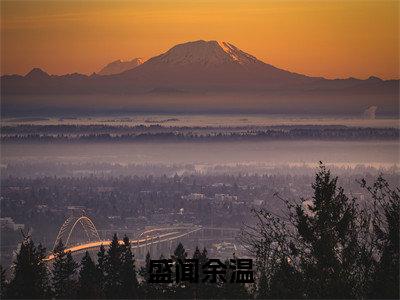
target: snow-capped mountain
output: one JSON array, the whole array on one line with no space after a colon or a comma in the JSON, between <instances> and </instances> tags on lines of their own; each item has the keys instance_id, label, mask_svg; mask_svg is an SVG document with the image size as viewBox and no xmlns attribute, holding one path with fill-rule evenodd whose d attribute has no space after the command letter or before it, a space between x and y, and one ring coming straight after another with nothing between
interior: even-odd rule
<instances>
[{"instance_id":1,"label":"snow-capped mountain","mask_svg":"<svg viewBox=\"0 0 400 300\"><path fill-rule=\"evenodd\" d=\"M242 51L230 43L224 42L199 40L199 41L185 43L174 46L166 52L156 57L152 61L152 63L163 63L177 66L178 65L198 64L207 67L222 67L226 64L232 63L250 67L256 64L264 64L253 56Z\"/></svg>"},{"instance_id":2,"label":"snow-capped mountain","mask_svg":"<svg viewBox=\"0 0 400 300\"><path fill-rule=\"evenodd\" d=\"M251 88L255 86L273 87L285 85L289 83L295 84L304 83L304 81L312 81L313 78L279 69L271 65L265 63L259 60L255 57L241 50L232 44L227 42L207 41L201 40L197 41L180 44L173 47L166 52L150 59L138 67L120 74L119 78L131 81L142 86L150 85L155 87L166 86L172 86L178 88L199 88L220 86L220 88L229 86L234 89L239 88Z\"/></svg>"},{"instance_id":3,"label":"snow-capped mountain","mask_svg":"<svg viewBox=\"0 0 400 300\"><path fill-rule=\"evenodd\" d=\"M121 73L125 71L133 69L142 64L145 61L141 58L134 58L133 60L127 61L117 60L108 64L104 67L97 73L100 75L112 75Z\"/></svg>"}]
</instances>

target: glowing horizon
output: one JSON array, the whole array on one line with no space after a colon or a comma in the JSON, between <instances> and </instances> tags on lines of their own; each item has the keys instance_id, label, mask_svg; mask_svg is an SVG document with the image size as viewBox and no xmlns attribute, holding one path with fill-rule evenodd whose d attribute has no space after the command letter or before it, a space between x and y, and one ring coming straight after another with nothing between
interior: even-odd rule
<instances>
[{"instance_id":1,"label":"glowing horizon","mask_svg":"<svg viewBox=\"0 0 400 300\"><path fill-rule=\"evenodd\" d=\"M127 60L137 57L149 58L162 53L177 44L200 39L226 41L265 62L286 70L311 76L321 76L327 78L345 78L349 77L364 78L375 76L386 79L399 79L399 1L261 1L257 0L241 1L169 1L151 0L147 1L126 1L110 2L104 1L72 2L60 1L54 2L42 1L1 1L1 74L25 74L36 66L51 74L81 73L86 74L99 71L103 66L118 59Z\"/></svg>"}]
</instances>

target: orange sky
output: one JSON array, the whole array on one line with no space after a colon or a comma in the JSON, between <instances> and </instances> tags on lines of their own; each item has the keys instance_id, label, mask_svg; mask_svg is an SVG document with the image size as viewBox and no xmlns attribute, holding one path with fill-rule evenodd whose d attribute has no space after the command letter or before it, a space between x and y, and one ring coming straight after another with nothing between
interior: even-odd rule
<instances>
[{"instance_id":1,"label":"orange sky","mask_svg":"<svg viewBox=\"0 0 400 300\"><path fill-rule=\"evenodd\" d=\"M175 44L198 39L228 41L264 61L279 67L303 74L333 78L357 77L364 78L373 75L385 78L399 78L399 1L295 1L227 0L211 1L144 0L140 1L63 1L1 1L1 73L26 73L33 67L40 67L52 74L60 74L76 72L87 73L97 71L105 64L117 59L129 59L135 57L150 57L165 51Z\"/></svg>"}]
</instances>

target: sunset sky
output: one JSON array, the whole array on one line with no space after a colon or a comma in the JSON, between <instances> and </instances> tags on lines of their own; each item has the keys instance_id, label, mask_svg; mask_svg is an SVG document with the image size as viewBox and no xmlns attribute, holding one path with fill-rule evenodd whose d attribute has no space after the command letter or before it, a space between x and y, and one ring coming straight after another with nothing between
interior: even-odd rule
<instances>
[{"instance_id":1,"label":"sunset sky","mask_svg":"<svg viewBox=\"0 0 400 300\"><path fill-rule=\"evenodd\" d=\"M262 60L278 67L303 74L333 78L357 77L364 78L374 75L387 79L399 78L399 1L261 1L251 0L237 1L233 0L207 1L146 0L142 1L67 1L1 1L1 74L15 73L24 74L34 67L40 67L52 74L60 74L76 72L90 74L113 60L140 57L148 58L161 53L178 43L202 39L227 41Z\"/></svg>"}]
</instances>

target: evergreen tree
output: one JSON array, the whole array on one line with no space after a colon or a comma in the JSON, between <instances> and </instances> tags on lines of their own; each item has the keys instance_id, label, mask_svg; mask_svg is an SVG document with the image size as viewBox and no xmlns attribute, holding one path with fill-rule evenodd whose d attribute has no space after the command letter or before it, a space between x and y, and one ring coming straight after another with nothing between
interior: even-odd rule
<instances>
[{"instance_id":1,"label":"evergreen tree","mask_svg":"<svg viewBox=\"0 0 400 300\"><path fill-rule=\"evenodd\" d=\"M0 266L0 299L3 299L5 297L6 293L7 284L5 276L5 271L1 265Z\"/></svg>"},{"instance_id":2,"label":"evergreen tree","mask_svg":"<svg viewBox=\"0 0 400 300\"><path fill-rule=\"evenodd\" d=\"M48 276L48 272L44 261L45 255L45 250L40 244L37 248L29 237L24 239L21 244L20 249L14 262L14 275L9 285L7 292L7 298L34 299L50 297L50 290Z\"/></svg>"},{"instance_id":3,"label":"evergreen tree","mask_svg":"<svg viewBox=\"0 0 400 300\"><path fill-rule=\"evenodd\" d=\"M151 257L149 252L147 252L145 260L145 271L143 277L146 282L149 278L150 270Z\"/></svg>"},{"instance_id":4,"label":"evergreen tree","mask_svg":"<svg viewBox=\"0 0 400 300\"><path fill-rule=\"evenodd\" d=\"M298 299L302 297L302 280L301 273L298 271L289 263L287 258L281 260L275 272L272 274L269 285L267 288L266 298L277 299ZM265 293L265 291L262 292Z\"/></svg>"},{"instance_id":5,"label":"evergreen tree","mask_svg":"<svg viewBox=\"0 0 400 300\"><path fill-rule=\"evenodd\" d=\"M60 240L58 244L54 250L53 275L53 287L56 298L66 299L70 299L76 296L77 281L76 280L78 265L73 259L71 252L65 252L65 248L61 240Z\"/></svg>"},{"instance_id":6,"label":"evergreen tree","mask_svg":"<svg viewBox=\"0 0 400 300\"><path fill-rule=\"evenodd\" d=\"M399 299L399 247L400 227L399 223L400 205L400 188L392 189L383 177L379 176L372 187L367 187L364 179L362 186L368 190L372 195L374 203L374 216L373 223L375 238L373 243L377 245L380 256L375 263L375 271L373 275L370 289L369 296L373 298L388 299Z\"/></svg>"},{"instance_id":7,"label":"evergreen tree","mask_svg":"<svg viewBox=\"0 0 400 300\"><path fill-rule=\"evenodd\" d=\"M174 252L173 258L175 259L173 260L177 260L179 259L183 261L186 259L187 255L186 251L182 243L179 243L177 247Z\"/></svg>"},{"instance_id":8,"label":"evergreen tree","mask_svg":"<svg viewBox=\"0 0 400 300\"><path fill-rule=\"evenodd\" d=\"M105 282L106 262L106 252L105 248L102 243L99 250L97 254L97 266L96 264L98 282L99 286L100 294L102 296L104 296L105 290L105 286L104 288Z\"/></svg>"},{"instance_id":9,"label":"evergreen tree","mask_svg":"<svg viewBox=\"0 0 400 300\"><path fill-rule=\"evenodd\" d=\"M204 247L200 256L199 261L199 265L201 266L205 264L207 262L208 258L208 253L205 247Z\"/></svg>"},{"instance_id":10,"label":"evergreen tree","mask_svg":"<svg viewBox=\"0 0 400 300\"><path fill-rule=\"evenodd\" d=\"M201 253L197 245L193 254L192 259L194 259L198 261L199 273L199 282L195 284L191 284L189 285L191 298L196 299L199 297L201 286L200 288L201 282L201 266L200 261Z\"/></svg>"},{"instance_id":11,"label":"evergreen tree","mask_svg":"<svg viewBox=\"0 0 400 300\"><path fill-rule=\"evenodd\" d=\"M202 281L205 276L203 272L202 266L205 265L208 260L208 253L205 246L201 252L199 259L199 284L196 285L195 290L194 298L207 299L216 298L220 298L221 296L220 291L217 285L213 283L203 282Z\"/></svg>"},{"instance_id":12,"label":"evergreen tree","mask_svg":"<svg viewBox=\"0 0 400 300\"><path fill-rule=\"evenodd\" d=\"M164 289L169 292L167 292L168 297L173 298L187 298L187 288L188 284L185 282L180 281L172 285ZM175 266L175 267L172 268L172 274L173 272L172 278L176 278L177 274L176 272L176 268L180 269L181 268L180 264L180 260L183 263L187 256L187 253L182 243L179 243L171 257Z\"/></svg>"},{"instance_id":13,"label":"evergreen tree","mask_svg":"<svg viewBox=\"0 0 400 300\"><path fill-rule=\"evenodd\" d=\"M312 203L304 207L304 203L296 206L296 225L303 248L294 250L295 254L299 249L305 254L300 257L301 263L305 278L306 296L312 298L352 298L356 296L353 290L355 283L353 275L357 267L357 258L358 250L357 237L355 200L347 197L341 187L337 187L337 177L332 178L330 172L322 164L312 186L314 193Z\"/></svg>"},{"instance_id":14,"label":"evergreen tree","mask_svg":"<svg viewBox=\"0 0 400 300\"><path fill-rule=\"evenodd\" d=\"M199 260L201 255L201 253L197 245L193 254L192 258L195 259Z\"/></svg>"},{"instance_id":15,"label":"evergreen tree","mask_svg":"<svg viewBox=\"0 0 400 300\"><path fill-rule=\"evenodd\" d=\"M148 298L153 298L156 296L152 296L155 288L153 284L149 283L150 269L150 265L151 257L149 252L147 252L145 260L145 265L141 267L140 272L141 278L142 276L143 281L140 288L141 292L142 293L143 293L142 297Z\"/></svg>"},{"instance_id":16,"label":"evergreen tree","mask_svg":"<svg viewBox=\"0 0 400 300\"><path fill-rule=\"evenodd\" d=\"M226 260L225 265L227 266L226 279L226 283L220 283L220 286L218 292L217 290L217 295L219 295L219 298L230 299L248 299L249 295L244 284L245 283L236 282L237 278L234 269L230 267L232 263L230 260ZM232 283L231 281L233 277L234 281ZM234 256L233 259L237 259Z\"/></svg>"},{"instance_id":17,"label":"evergreen tree","mask_svg":"<svg viewBox=\"0 0 400 300\"><path fill-rule=\"evenodd\" d=\"M126 235L123 240L121 259L122 260L121 273L121 287L120 294L121 298L137 298L138 294L138 283L136 273L135 263L134 256L131 249L131 245L128 237Z\"/></svg>"},{"instance_id":18,"label":"evergreen tree","mask_svg":"<svg viewBox=\"0 0 400 300\"><path fill-rule=\"evenodd\" d=\"M48 297L52 295L51 280L49 272L48 266L44 261L44 260L46 256L46 248L41 245L43 244L39 243L36 249L38 254L38 257L41 261L37 267L37 271L40 278L43 278L42 285L41 283L42 289L44 294Z\"/></svg>"},{"instance_id":19,"label":"evergreen tree","mask_svg":"<svg viewBox=\"0 0 400 300\"><path fill-rule=\"evenodd\" d=\"M148 298L152 299L157 298L174 298L175 291L175 287L167 283L150 283L147 285L147 289L145 292ZM166 259L164 255L162 253L159 258L159 260L163 260Z\"/></svg>"},{"instance_id":20,"label":"evergreen tree","mask_svg":"<svg viewBox=\"0 0 400 300\"><path fill-rule=\"evenodd\" d=\"M96 299L101 297L101 291L99 287L99 280L98 271L95 264L87 251L86 251L84 256L81 261L81 268L79 272L78 289L78 293L77 291L78 298L87 299Z\"/></svg>"},{"instance_id":21,"label":"evergreen tree","mask_svg":"<svg viewBox=\"0 0 400 300\"><path fill-rule=\"evenodd\" d=\"M122 259L121 261L122 252L122 248L119 244L118 236L114 234L112 241L105 257L105 277L104 288L105 294L107 298L120 298L120 291L122 283L121 281Z\"/></svg>"},{"instance_id":22,"label":"evergreen tree","mask_svg":"<svg viewBox=\"0 0 400 300\"><path fill-rule=\"evenodd\" d=\"M258 299L267 299L269 296L270 290L268 276L266 270L263 269L259 271L259 275L260 277L258 281L257 292L256 290L257 298Z\"/></svg>"}]
</instances>

